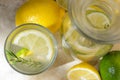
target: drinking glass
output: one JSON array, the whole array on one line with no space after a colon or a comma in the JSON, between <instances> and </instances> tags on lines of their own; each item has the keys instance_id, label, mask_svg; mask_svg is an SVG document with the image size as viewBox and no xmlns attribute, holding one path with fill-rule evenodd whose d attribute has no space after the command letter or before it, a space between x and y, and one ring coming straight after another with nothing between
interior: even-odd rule
<instances>
[{"instance_id":1,"label":"drinking glass","mask_svg":"<svg viewBox=\"0 0 120 80\"><path fill-rule=\"evenodd\" d=\"M57 54L57 44L56 40L53 35L49 30L42 26L37 24L27 23L29 24L24 24L17 27L9 34L5 42L4 51L6 58L11 67L15 70L21 73L29 75L32 75L40 73L48 69L54 62L56 58Z\"/></svg>"}]
</instances>

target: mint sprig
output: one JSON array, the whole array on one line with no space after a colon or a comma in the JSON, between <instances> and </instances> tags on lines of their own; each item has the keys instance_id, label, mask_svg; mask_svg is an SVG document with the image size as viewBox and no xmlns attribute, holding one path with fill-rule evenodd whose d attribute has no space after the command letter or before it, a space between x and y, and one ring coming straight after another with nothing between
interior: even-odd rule
<instances>
[{"instance_id":1,"label":"mint sprig","mask_svg":"<svg viewBox=\"0 0 120 80\"><path fill-rule=\"evenodd\" d=\"M21 63L27 65L35 67L39 67L43 65L40 63L41 62L31 60L31 59L28 60L17 56L14 54L15 53L9 50L6 50L7 57L10 62L11 62L11 64ZM8 58L8 57L9 57L10 58Z\"/></svg>"}]
</instances>

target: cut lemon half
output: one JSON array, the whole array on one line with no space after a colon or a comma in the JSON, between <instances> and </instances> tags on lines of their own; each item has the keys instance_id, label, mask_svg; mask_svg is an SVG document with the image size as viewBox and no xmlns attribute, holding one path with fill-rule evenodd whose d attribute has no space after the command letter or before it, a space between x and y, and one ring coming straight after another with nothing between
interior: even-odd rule
<instances>
[{"instance_id":1,"label":"cut lemon half","mask_svg":"<svg viewBox=\"0 0 120 80\"><path fill-rule=\"evenodd\" d=\"M74 66L68 71L67 75L67 79L70 80L101 80L100 76L97 70L92 66L86 63L82 63L78 64Z\"/></svg>"},{"instance_id":2,"label":"cut lemon half","mask_svg":"<svg viewBox=\"0 0 120 80\"><path fill-rule=\"evenodd\" d=\"M40 58L44 58L49 60L50 59L52 55L54 50L52 41L51 40L49 36L37 30L33 30L29 29L31 30L25 30L17 34L13 40L13 42L12 43L19 46L27 49L33 52L34 54L31 56L38 56L34 58L38 59L37 58L39 59Z\"/></svg>"},{"instance_id":3,"label":"cut lemon half","mask_svg":"<svg viewBox=\"0 0 120 80\"><path fill-rule=\"evenodd\" d=\"M87 18L90 24L94 27L98 29L108 29L110 26L110 20L106 14L102 12L94 11L90 12L88 15L87 13Z\"/></svg>"}]
</instances>

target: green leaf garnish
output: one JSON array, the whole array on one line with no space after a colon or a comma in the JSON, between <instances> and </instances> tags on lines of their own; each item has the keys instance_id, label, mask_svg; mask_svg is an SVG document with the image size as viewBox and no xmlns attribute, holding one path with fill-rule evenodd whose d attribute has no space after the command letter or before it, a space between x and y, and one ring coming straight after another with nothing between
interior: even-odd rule
<instances>
[{"instance_id":1,"label":"green leaf garnish","mask_svg":"<svg viewBox=\"0 0 120 80\"><path fill-rule=\"evenodd\" d=\"M15 54L11 51L10 50L6 50L7 57L9 57L9 59L8 59L12 65L13 64L20 63L25 64L30 66L37 67L38 65L38 67L42 66L40 62L31 60L30 58L29 60L16 56L16 54Z\"/></svg>"}]
</instances>

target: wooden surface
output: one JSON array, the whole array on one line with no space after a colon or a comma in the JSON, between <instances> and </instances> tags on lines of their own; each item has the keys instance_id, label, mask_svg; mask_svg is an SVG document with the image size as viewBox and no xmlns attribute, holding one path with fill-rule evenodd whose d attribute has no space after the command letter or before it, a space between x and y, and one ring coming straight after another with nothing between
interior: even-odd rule
<instances>
[{"instance_id":1,"label":"wooden surface","mask_svg":"<svg viewBox=\"0 0 120 80\"><path fill-rule=\"evenodd\" d=\"M61 44L61 41L59 32L55 34L56 38L59 43L59 48L58 55L55 62L49 69L44 72L37 75L30 76L21 74L15 71L10 67L5 58L4 53L4 46L5 40L7 36L15 27L15 19L14 21L15 13L16 9L23 3L26 1L24 0L0 0L0 80L66 80L66 73L69 68L75 64L80 63L80 61L75 60L75 61L63 51ZM118 44L116 44L113 48L113 50L120 50L120 45Z\"/></svg>"}]
</instances>

